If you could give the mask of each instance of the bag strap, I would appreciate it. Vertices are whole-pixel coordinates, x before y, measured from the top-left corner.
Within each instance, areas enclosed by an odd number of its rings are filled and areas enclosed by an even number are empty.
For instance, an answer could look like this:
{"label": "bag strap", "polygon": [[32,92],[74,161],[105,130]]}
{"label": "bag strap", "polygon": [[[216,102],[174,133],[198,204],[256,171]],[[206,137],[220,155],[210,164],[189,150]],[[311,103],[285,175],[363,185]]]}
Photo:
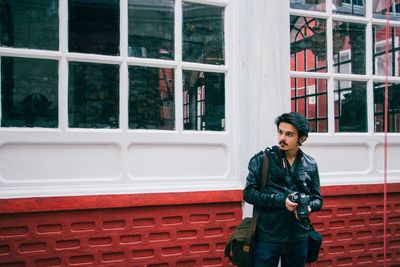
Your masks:
{"label": "bag strap", "polygon": [[[259,190],[262,191],[266,188],[265,187],[267,180],[268,175],[269,159],[268,155],[263,150],[264,158],[263,156],[263,161],[261,177]],[[253,211],[253,218],[256,214],[257,217],[259,212],[258,209],[254,208]]]}
{"label": "bag strap", "polygon": [[[261,175],[260,186],[260,191],[264,190],[266,183],[268,175],[269,159],[268,155],[263,151],[264,156],[263,159],[262,171]],[[259,211],[254,205],[253,210],[253,214],[251,222],[250,231],[251,229],[251,234],[247,235],[248,237],[246,241],[247,241],[247,244],[249,244],[251,240],[251,238],[255,233],[257,223],[259,214]]]}
{"label": "bag strap", "polygon": [[264,156],[263,160],[262,173],[261,181],[260,186],[261,184],[260,189],[263,190],[264,190],[266,184],[268,173],[269,162],[269,158],[267,154],[263,151]]}

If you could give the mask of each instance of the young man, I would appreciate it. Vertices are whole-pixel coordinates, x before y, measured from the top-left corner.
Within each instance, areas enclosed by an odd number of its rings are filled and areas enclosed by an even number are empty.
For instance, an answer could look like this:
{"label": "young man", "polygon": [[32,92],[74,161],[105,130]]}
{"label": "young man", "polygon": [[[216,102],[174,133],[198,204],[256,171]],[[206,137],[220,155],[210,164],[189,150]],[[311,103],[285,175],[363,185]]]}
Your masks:
{"label": "young man", "polygon": [[277,267],[280,258],[282,267],[305,267],[308,247],[308,238],[309,224],[308,213],[322,209],[322,197],[320,193],[320,180],[316,161],[311,157],[307,155],[299,148],[307,138],[309,130],[307,119],[299,113],[292,112],[283,114],[276,119],[279,146],[275,146],[264,150],[269,159],[268,177],[264,191],[259,190],[264,153],[260,152],[249,160],[247,182],[244,191],[244,200],[252,205],[260,211],[256,232],[256,242],[254,260],[254,267]]}

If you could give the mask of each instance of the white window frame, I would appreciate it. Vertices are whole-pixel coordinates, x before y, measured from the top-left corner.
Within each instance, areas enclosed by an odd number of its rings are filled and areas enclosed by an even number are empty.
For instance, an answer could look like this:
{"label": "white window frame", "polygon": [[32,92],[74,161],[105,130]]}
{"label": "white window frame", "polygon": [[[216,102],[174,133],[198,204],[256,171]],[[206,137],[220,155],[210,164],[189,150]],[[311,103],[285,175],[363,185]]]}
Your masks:
{"label": "white window frame", "polygon": [[[174,60],[128,57],[128,0],[120,0],[120,56],[109,56],[68,52],[68,1],[59,0],[59,51],[0,47],[0,56],[21,57],[58,60],[59,64],[59,72],[58,111],[59,125],[58,129],[40,128],[0,128],[0,158],[9,156],[1,149],[6,145],[12,146],[22,144],[38,146],[45,145],[95,145],[110,144],[120,149],[120,173],[114,177],[98,179],[51,179],[47,176],[43,179],[31,178],[15,180],[0,175],[0,198],[36,196],[103,194],[124,193],[214,190],[222,190],[241,187],[242,183],[238,176],[236,135],[237,130],[235,122],[236,88],[233,60],[235,48],[234,20],[235,16],[235,0],[175,0],[174,39]],[[119,129],[84,129],[68,127],[68,64],[71,61],[113,64],[120,65],[120,93]],[[129,89],[128,68],[132,65],[174,69],[175,115],[175,130],[136,130],[128,128],[128,93]],[[215,147],[224,151],[222,160],[226,162],[226,171],[217,174],[197,175],[190,177],[173,176],[169,177],[134,177],[128,173],[130,163],[128,155],[131,146],[147,146],[151,147],[176,146],[187,148],[187,161],[196,161],[196,148],[206,149]],[[187,62],[182,61],[182,2],[213,5],[225,8],[224,17],[225,65],[216,65]],[[189,131],[183,129],[184,119],[182,76],[182,70],[225,73],[225,131]],[[175,156],[172,150],[171,157]],[[154,166],[160,163],[154,162]]]}
{"label": "white window frame", "polygon": [[[373,82],[385,82],[385,76],[372,75],[372,25],[385,25],[386,20],[373,18],[372,9],[372,0],[366,2],[366,17],[335,14],[332,9],[332,0],[326,0],[326,12],[311,11],[296,9],[290,9],[290,15],[320,18],[327,20],[327,73],[321,73],[290,71],[290,78],[310,78],[327,79],[328,133],[311,133],[306,144],[303,149],[313,155],[322,163],[320,167],[321,180],[322,184],[344,184],[367,183],[383,183],[383,155],[379,153],[383,150],[384,133],[374,133]],[[334,83],[337,79],[346,81],[362,81],[367,82],[367,115],[368,131],[364,133],[335,133],[334,106]],[[332,31],[333,21],[340,21],[354,23],[358,23],[366,25],[366,75],[335,73],[333,66],[334,61],[332,53],[332,45],[333,36]],[[388,133],[389,149],[389,155],[396,155],[400,147],[400,133]],[[400,168],[394,164],[395,159],[389,157],[389,163],[388,182],[400,182]],[[343,153],[344,158],[346,154],[353,155],[351,161],[343,162],[347,165],[336,165],[335,161],[338,157],[334,156],[334,152]],[[389,83],[400,83],[400,77],[388,77]],[[390,26],[400,27],[400,21],[390,21]],[[361,160],[357,162],[359,156],[365,156],[360,158],[367,161],[365,165]],[[353,168],[347,167],[352,165],[357,166]],[[329,155],[326,154],[328,150],[329,147]]]}

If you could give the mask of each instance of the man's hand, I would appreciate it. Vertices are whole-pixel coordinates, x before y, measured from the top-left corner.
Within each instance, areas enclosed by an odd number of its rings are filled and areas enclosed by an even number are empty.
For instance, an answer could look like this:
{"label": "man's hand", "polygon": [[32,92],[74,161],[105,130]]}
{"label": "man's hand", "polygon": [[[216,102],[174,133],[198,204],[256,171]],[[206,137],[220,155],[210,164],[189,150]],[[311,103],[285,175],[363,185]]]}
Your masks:
{"label": "man's hand", "polygon": [[290,198],[286,198],[285,203],[286,209],[291,212],[295,211],[298,204],[293,202],[288,199]]}

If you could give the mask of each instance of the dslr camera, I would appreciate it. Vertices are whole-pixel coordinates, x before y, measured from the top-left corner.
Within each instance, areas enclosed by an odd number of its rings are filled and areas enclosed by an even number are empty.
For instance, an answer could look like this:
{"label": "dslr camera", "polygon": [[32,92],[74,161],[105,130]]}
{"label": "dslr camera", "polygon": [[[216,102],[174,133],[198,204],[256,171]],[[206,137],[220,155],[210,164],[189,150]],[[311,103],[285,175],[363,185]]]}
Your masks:
{"label": "dslr camera", "polygon": [[298,204],[296,212],[297,212],[297,216],[299,220],[307,219],[309,215],[308,207],[310,202],[310,196],[305,193],[295,192],[294,192],[290,194],[289,195],[288,197],[290,201]]}

